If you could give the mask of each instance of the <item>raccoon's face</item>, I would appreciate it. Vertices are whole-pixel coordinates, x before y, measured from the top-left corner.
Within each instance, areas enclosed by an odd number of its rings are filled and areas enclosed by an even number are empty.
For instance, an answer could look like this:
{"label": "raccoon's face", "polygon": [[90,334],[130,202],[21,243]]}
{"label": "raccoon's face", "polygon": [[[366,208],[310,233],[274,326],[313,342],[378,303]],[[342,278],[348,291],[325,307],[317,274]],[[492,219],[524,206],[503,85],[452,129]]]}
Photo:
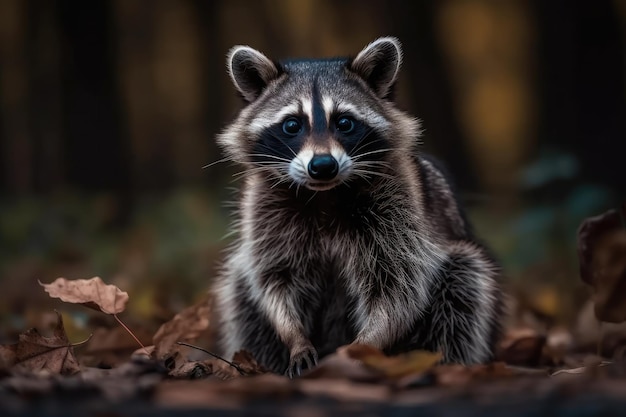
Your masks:
{"label": "raccoon's face", "polygon": [[274,63],[260,52],[246,46],[237,46],[230,51],[228,59],[229,72],[234,84],[248,104],[233,123],[217,139],[232,159],[246,164],[248,173],[263,175],[276,184],[303,186],[314,191],[325,191],[358,178],[383,177],[390,167],[388,153],[412,146],[417,136],[417,123],[397,110],[387,99],[398,73],[401,61],[400,43],[394,38],[380,38],[366,47],[353,59],[305,60]]}

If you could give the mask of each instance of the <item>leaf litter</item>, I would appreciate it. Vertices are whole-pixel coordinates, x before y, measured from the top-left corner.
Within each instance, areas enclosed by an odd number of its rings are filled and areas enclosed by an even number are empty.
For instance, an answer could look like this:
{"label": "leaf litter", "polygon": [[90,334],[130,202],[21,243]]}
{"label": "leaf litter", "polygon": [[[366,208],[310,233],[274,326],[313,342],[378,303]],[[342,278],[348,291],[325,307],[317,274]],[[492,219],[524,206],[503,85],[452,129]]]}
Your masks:
{"label": "leaf litter", "polygon": [[42,336],[37,329],[31,329],[21,334],[17,343],[10,345],[4,345],[0,347],[1,364],[18,372],[28,372],[39,373],[46,372],[52,374],[71,375],[80,372],[80,366],[73,352],[73,347],[79,344],[71,344],[66,335],[61,314],[57,312],[58,321],[52,336]]}
{"label": "leaf litter", "polygon": [[[106,369],[84,366],[85,358],[110,342],[113,347],[121,345],[119,336],[100,332],[88,349],[71,343],[66,334],[60,313],[52,336],[43,336],[35,328],[20,334],[17,343],[0,345],[0,394],[9,387],[16,394],[36,391],[43,395],[52,395],[56,387],[90,386],[101,396],[115,401],[142,396],[159,406],[193,406],[227,408],[240,408],[243,404],[259,400],[271,401],[304,398],[328,398],[344,402],[380,403],[397,400],[401,403],[431,402],[469,393],[483,396],[490,392],[494,399],[523,388],[526,393],[544,394],[560,384],[578,383],[567,392],[583,394],[600,389],[617,396],[626,394],[626,383],[615,383],[609,389],[606,381],[626,381],[625,348],[626,330],[615,330],[621,337],[612,347],[613,357],[597,356],[587,350],[577,351],[577,334],[564,328],[530,325],[522,321],[508,327],[499,345],[495,362],[484,365],[465,366],[440,363],[442,356],[440,352],[415,351],[391,357],[369,346],[346,345],[321,360],[319,366],[293,380],[266,372],[248,352],[240,351],[231,358],[220,358],[200,347],[189,345],[211,331],[211,300],[207,297],[183,310],[161,326],[152,338],[152,346],[144,347],[133,333],[116,315],[124,311],[129,298],[127,293],[95,277],[89,280],[69,280],[60,278],[50,284],[41,284],[49,295],[69,303],[79,304],[115,317],[123,328],[133,337],[124,339],[124,349],[130,349],[136,339],[135,353]],[[586,220],[580,227],[578,239],[581,280],[592,288],[591,310],[599,322],[619,323],[626,320],[626,230],[623,221],[626,216],[626,204],[619,208]],[[597,323],[596,344],[603,341],[602,327]],[[596,383],[587,385],[588,378],[594,378]]]}

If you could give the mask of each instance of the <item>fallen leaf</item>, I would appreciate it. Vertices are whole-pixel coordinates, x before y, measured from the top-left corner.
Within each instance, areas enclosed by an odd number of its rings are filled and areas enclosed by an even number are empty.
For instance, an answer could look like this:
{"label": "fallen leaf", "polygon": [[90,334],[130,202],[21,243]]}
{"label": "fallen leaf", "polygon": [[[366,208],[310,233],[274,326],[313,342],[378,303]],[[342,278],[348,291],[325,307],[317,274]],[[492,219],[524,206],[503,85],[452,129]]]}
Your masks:
{"label": "fallen leaf", "polygon": [[192,342],[204,331],[208,328],[211,308],[210,298],[206,297],[199,302],[187,308],[175,315],[175,317],[161,326],[153,337],[153,342],[155,346],[155,354],[157,359],[162,359],[178,349],[176,345],[177,342]]}
{"label": "fallen leaf", "polygon": [[489,363],[491,364],[466,366],[454,364],[437,366],[430,371],[434,375],[437,385],[451,386],[466,385],[479,380],[500,378],[512,376],[516,374],[515,368],[512,368],[501,362]]}
{"label": "fallen leaf", "polygon": [[[92,407],[86,404],[98,404],[98,415],[117,415],[105,411],[101,407],[111,404],[131,403],[141,398],[147,398],[164,377],[163,370],[153,361],[145,361],[141,362],[133,361],[112,369],[83,368],[80,374],[65,376],[53,375],[48,373],[36,374],[24,374],[20,373],[8,376],[0,381],[0,390],[3,394],[1,405],[3,415],[12,414],[8,393],[15,393],[14,398],[20,398],[25,403],[17,409],[23,410],[28,415],[35,415],[39,414],[34,408],[50,410],[59,406],[63,410],[61,414],[66,416],[79,415],[93,415]],[[52,403],[57,404],[50,408]]]}
{"label": "fallen leaf", "polygon": [[199,379],[204,378],[213,373],[213,368],[212,363],[209,359],[209,361],[191,361],[181,362],[175,367],[168,372],[168,376],[173,378],[182,379]]}
{"label": "fallen leaf", "polygon": [[90,279],[68,280],[64,278],[59,278],[49,284],[40,283],[51,297],[60,299],[66,302],[80,304],[90,308],[114,315],[124,311],[127,302],[129,298],[128,293],[122,291],[117,287],[113,285],[106,285],[98,276]]}
{"label": "fallen leaf", "polygon": [[623,223],[626,219],[626,204],[623,204],[619,210],[610,210],[601,215],[586,219],[581,225],[578,231],[578,248],[580,268],[580,273],[582,280],[593,287],[594,293],[593,298],[596,317],[600,320],[613,323],[618,323],[626,321],[626,228]]}
{"label": "fallen leaf", "polygon": [[609,210],[603,214],[585,219],[581,224],[578,230],[578,254],[580,270],[580,276],[585,283],[592,285],[594,280],[592,265],[594,244],[598,238],[610,231],[617,230],[624,227],[622,219],[626,218],[626,203],[620,207],[619,211],[614,209]]}
{"label": "fallen leaf", "polygon": [[532,366],[537,365],[541,362],[543,350],[546,344],[546,337],[537,333],[534,329],[526,328],[519,328],[515,329],[509,329],[500,343],[498,347],[498,351],[496,355],[497,360],[510,364],[517,365]]}
{"label": "fallen leaf", "polygon": [[61,314],[57,312],[58,321],[51,337],[42,336],[35,328],[31,329],[19,335],[18,343],[10,345],[5,345],[1,347],[0,351],[6,364],[12,366],[12,369],[20,371],[46,371],[57,374],[71,375],[80,371],[80,366],[73,353],[72,345],[68,339],[64,329],[63,322]]}
{"label": "fallen leaf", "polygon": [[626,321],[626,230],[618,230],[605,234],[597,243],[592,264],[594,273],[595,292],[594,299],[596,317],[604,322],[619,323]]}
{"label": "fallen leaf", "polygon": [[268,371],[257,362],[248,351],[242,350],[234,353],[232,360],[228,361],[217,358],[213,362],[213,375],[223,380],[227,380],[243,376],[258,375],[267,373]]}
{"label": "fallen leaf", "polygon": [[212,375],[222,380],[226,381],[241,377],[241,375],[237,369],[229,364],[219,360],[213,362]]}
{"label": "fallen leaf", "polygon": [[441,353],[419,350],[412,351],[392,357],[386,356],[382,351],[366,345],[352,344],[340,348],[350,357],[361,361],[367,366],[382,372],[387,377],[393,379],[401,378],[408,375],[421,373],[430,369],[438,363],[444,357]]}
{"label": "fallen leaf", "polygon": [[167,369],[169,377],[179,379],[197,379],[204,378],[209,375],[214,374],[214,370],[217,365],[216,363],[217,359],[213,358],[201,361],[190,360],[180,351],[175,351],[163,359],[163,363]]}
{"label": "fallen leaf", "polygon": [[261,366],[248,351],[244,350],[240,350],[233,355],[232,362],[237,365],[239,371],[241,371],[246,375],[250,375],[263,374],[269,371],[262,366]]}
{"label": "fallen leaf", "polygon": [[[87,366],[112,367],[127,361],[133,351],[137,350],[138,342],[122,327],[118,327],[108,328],[100,327],[95,329],[89,341],[81,352],[81,363]],[[140,328],[136,335],[142,343],[150,340],[151,334],[144,329]],[[143,347],[138,350],[144,350]]]}
{"label": "fallen leaf", "polygon": [[384,375],[381,371],[365,366],[362,362],[348,356],[344,350],[339,350],[323,358],[320,362],[318,366],[307,372],[302,377],[306,379],[322,379],[326,380],[335,379],[345,379],[357,382],[379,382],[384,380]]}

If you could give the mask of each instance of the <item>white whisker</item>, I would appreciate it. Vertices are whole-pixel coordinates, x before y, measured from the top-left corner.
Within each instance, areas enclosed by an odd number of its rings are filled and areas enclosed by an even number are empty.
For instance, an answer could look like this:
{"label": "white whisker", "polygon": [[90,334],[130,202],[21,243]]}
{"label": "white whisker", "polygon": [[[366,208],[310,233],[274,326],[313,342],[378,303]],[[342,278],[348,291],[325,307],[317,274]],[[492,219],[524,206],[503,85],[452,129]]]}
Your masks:
{"label": "white whisker", "polygon": [[206,169],[215,165],[219,163],[226,162],[230,160],[230,158],[229,157],[225,157],[205,165],[200,169]]}

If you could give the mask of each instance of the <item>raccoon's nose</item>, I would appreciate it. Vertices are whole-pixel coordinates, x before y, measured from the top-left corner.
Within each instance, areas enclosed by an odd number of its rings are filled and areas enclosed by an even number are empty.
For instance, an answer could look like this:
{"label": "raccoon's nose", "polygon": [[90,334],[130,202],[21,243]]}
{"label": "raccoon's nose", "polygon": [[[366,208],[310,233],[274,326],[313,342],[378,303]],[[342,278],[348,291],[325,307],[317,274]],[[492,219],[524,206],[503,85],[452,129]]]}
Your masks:
{"label": "raccoon's nose", "polygon": [[338,163],[332,155],[328,154],[323,154],[321,155],[315,155],[311,160],[308,165],[308,170],[309,174],[313,179],[320,180],[328,180],[332,179],[337,175],[338,171]]}

